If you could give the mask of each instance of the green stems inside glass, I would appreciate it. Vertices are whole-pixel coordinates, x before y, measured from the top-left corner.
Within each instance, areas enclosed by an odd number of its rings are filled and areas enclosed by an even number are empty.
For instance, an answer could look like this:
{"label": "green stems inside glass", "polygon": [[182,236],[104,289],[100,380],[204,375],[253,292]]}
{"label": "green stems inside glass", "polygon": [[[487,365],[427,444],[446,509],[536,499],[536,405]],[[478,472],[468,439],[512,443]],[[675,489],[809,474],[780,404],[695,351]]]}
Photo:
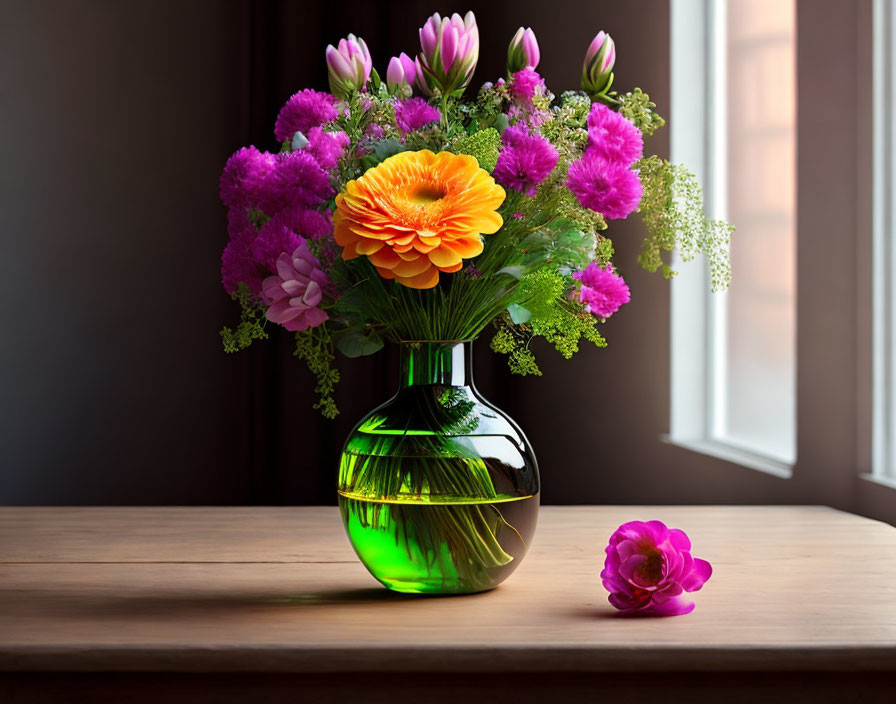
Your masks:
{"label": "green stems inside glass", "polygon": [[509,419],[478,396],[473,381],[469,342],[410,342],[402,344],[400,385],[396,396],[362,420],[347,440],[340,463],[340,506],[349,537],[363,563],[385,585],[400,591],[435,593],[466,593],[492,588],[514,569],[527,548],[537,513],[538,476],[535,461],[521,432]]}

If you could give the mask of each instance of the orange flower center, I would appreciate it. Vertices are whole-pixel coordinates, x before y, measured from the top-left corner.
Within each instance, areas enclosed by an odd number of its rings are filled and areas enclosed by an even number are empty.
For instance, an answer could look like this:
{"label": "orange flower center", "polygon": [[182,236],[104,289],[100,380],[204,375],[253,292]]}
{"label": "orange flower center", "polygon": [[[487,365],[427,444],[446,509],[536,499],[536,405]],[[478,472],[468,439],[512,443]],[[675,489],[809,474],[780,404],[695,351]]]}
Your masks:
{"label": "orange flower center", "polygon": [[397,223],[420,232],[434,232],[438,230],[438,223],[442,220],[446,210],[451,204],[444,199],[448,193],[443,184],[431,182],[409,183],[404,189],[399,190],[394,194],[392,214]]}

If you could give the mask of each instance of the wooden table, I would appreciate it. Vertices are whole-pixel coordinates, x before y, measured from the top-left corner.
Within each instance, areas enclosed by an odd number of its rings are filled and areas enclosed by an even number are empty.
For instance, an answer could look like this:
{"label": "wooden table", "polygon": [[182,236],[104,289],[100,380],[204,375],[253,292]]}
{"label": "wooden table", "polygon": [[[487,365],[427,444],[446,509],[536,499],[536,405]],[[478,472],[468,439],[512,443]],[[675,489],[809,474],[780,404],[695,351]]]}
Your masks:
{"label": "wooden table", "polygon": [[[684,690],[689,701],[896,701],[896,528],[823,507],[544,507],[530,554],[509,581],[492,592],[467,597],[425,598],[395,595],[378,586],[355,558],[344,536],[336,508],[0,508],[0,699],[25,702],[79,701],[299,702],[388,701],[592,701],[602,695],[620,701],[675,701]],[[689,532],[695,555],[710,560],[715,570],[690,615],[665,619],[619,618],[608,604],[598,577],[608,536],[624,520],[655,518]]]}

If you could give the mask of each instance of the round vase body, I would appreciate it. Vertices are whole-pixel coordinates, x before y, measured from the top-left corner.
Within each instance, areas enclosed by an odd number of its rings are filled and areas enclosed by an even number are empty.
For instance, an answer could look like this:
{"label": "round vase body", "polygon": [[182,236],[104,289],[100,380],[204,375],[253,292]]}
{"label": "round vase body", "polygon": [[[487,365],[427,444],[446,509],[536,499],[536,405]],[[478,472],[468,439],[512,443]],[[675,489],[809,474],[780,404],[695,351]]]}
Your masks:
{"label": "round vase body", "polygon": [[348,437],[341,456],[338,489],[341,514],[350,541],[361,561],[376,579],[392,590],[411,593],[460,594],[484,591],[495,587],[516,569],[529,547],[537,519],[540,485],[536,460],[522,431],[510,418],[483,399],[473,385],[469,343],[416,342],[402,344],[401,386],[395,396],[362,419]]}

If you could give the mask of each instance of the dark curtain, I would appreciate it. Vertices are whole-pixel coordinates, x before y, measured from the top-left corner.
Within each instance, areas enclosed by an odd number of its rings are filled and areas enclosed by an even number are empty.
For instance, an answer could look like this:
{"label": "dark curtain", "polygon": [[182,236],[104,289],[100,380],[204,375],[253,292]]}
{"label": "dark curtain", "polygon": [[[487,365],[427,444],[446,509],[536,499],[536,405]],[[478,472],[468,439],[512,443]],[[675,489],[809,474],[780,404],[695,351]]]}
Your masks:
{"label": "dark curtain", "polygon": [[[0,125],[2,129],[2,345],[0,353],[4,399],[0,504],[332,504],[338,453],[350,426],[392,392],[396,360],[390,350],[363,360],[342,360],[338,420],[326,421],[311,409],[314,384],[304,366],[292,357],[288,333],[237,355],[224,355],[216,331],[235,320],[236,310],[219,285],[219,255],[226,241],[224,209],[217,200],[217,175],[229,154],[244,143],[275,149],[272,131],[277,111],[291,94],[305,87],[326,89],[324,47],[351,32],[364,36],[383,75],[390,56],[418,50],[417,29],[432,11],[475,10],[483,42],[475,84],[503,75],[507,43],[519,25],[534,27],[542,49],[541,71],[555,93],[578,87],[583,52],[598,29],[610,31],[618,45],[617,87],[642,87],[668,113],[668,9],[665,0],[469,2],[452,8],[421,2],[292,2],[268,0],[169,0],[146,3],[43,1],[0,3]],[[632,465],[649,470],[668,424],[668,291],[665,282],[636,268],[642,226],[634,220],[612,226],[620,267],[632,287],[633,301],[605,326],[609,350],[586,349],[569,362],[548,347],[536,347],[544,377],[514,378],[481,340],[477,350],[477,380],[484,393],[522,424],[540,457],[546,503],[616,502],[640,495],[626,480]],[[665,156],[668,138],[661,132],[647,147]]]}

